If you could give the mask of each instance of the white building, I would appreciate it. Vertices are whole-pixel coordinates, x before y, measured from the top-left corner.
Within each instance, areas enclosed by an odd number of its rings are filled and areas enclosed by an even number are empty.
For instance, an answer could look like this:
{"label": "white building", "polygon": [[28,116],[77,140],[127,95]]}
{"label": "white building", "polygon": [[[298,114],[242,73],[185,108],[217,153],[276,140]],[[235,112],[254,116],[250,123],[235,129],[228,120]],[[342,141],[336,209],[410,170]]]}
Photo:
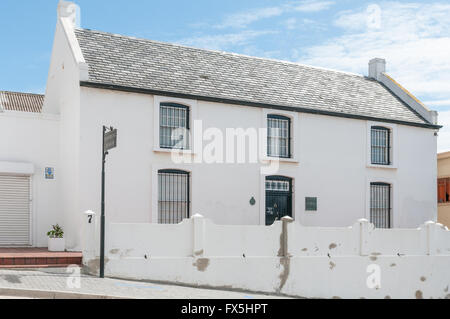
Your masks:
{"label": "white building", "polygon": [[[16,210],[9,210],[0,196],[0,216],[9,222],[8,228],[0,227],[0,245],[46,245],[46,232],[51,224],[59,223],[66,229],[67,249],[78,249],[80,244],[79,231],[83,210],[100,212],[102,151],[102,130],[104,125],[118,129],[118,145],[107,158],[106,199],[108,221],[120,223],[175,223],[198,212],[218,224],[233,225],[266,225],[287,214],[302,224],[313,226],[351,226],[357,219],[366,218],[382,228],[415,228],[429,220],[437,221],[436,183],[437,175],[437,114],[429,110],[385,73],[385,60],[379,59],[370,60],[368,77],[285,62],[192,48],[82,29],[76,26],[77,16],[72,3],[61,1],[58,7],[58,18],[43,111],[32,115],[6,111],[0,114],[0,136],[12,136],[1,140],[0,157],[0,191],[9,196],[9,176],[29,176],[31,201],[27,236],[12,242],[7,239],[14,227]],[[259,139],[265,154],[259,161],[247,161],[232,164],[230,150],[213,152],[217,159],[212,164],[206,156],[212,150],[206,146],[231,129],[248,129],[247,151],[254,146],[251,130],[267,132],[269,136]],[[192,163],[175,164],[171,153],[174,143],[170,135],[178,127],[185,127],[192,135],[179,135],[183,142],[179,146]],[[280,167],[269,176],[264,169],[270,164]],[[231,148],[239,158],[240,143]]]}

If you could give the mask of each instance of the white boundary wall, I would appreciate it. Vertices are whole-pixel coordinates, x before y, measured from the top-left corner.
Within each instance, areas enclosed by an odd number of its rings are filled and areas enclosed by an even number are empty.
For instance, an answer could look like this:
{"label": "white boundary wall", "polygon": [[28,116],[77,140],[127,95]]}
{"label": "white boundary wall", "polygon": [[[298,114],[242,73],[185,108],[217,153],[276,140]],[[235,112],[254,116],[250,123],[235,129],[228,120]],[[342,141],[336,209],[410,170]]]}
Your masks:
{"label": "white boundary wall", "polygon": [[[106,232],[106,276],[208,287],[245,290],[312,298],[450,298],[450,231],[442,225],[430,222],[415,230],[376,230],[367,220],[360,220],[350,228],[328,228],[306,227],[286,218],[270,227],[258,226],[219,226],[197,214],[196,216],[177,225],[137,224],[108,224]],[[87,213],[94,215],[90,223],[84,221],[82,229],[84,263],[88,272],[97,273],[99,265],[99,227],[95,213]],[[370,281],[378,275],[380,280]],[[370,289],[368,282],[376,284]]]}

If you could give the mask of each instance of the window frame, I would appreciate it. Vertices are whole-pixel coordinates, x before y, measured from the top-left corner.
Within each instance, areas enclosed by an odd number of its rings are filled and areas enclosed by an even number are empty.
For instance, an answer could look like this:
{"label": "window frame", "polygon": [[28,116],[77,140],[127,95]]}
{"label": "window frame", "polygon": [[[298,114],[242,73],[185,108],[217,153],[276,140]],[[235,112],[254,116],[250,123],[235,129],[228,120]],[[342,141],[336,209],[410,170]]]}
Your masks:
{"label": "window frame", "polygon": [[[191,143],[189,136],[191,131],[190,126],[191,128],[190,121],[190,110],[189,106],[183,104],[168,102],[163,102],[159,104],[159,141],[158,145],[160,149],[171,150],[178,150],[182,151],[189,150],[191,147],[190,143]],[[186,125],[185,129],[187,130],[187,147],[185,148],[176,148],[172,146],[166,146],[162,145],[161,140],[161,134],[162,122],[161,118],[162,108],[165,107],[184,110],[186,111]],[[184,127],[180,127],[178,128],[183,128]]]}
{"label": "window frame", "polygon": [[[290,117],[282,115],[276,114],[268,114],[267,117],[267,156],[270,158],[291,159],[293,158],[292,155],[292,140],[293,142],[292,133],[292,120]],[[269,139],[272,138],[274,139],[275,137],[270,136],[269,132],[271,128],[269,125],[269,120],[278,120],[287,122],[288,126],[287,148],[287,156],[270,154],[269,143]],[[279,140],[283,139],[283,137],[278,137]]]}
{"label": "window frame", "polygon": [[[393,185],[389,183],[383,182],[371,182],[370,185],[370,191],[369,204],[370,214],[369,219],[370,223],[374,224],[376,229],[392,229],[394,228],[393,219]],[[375,186],[383,187],[387,187],[389,188],[388,199],[387,197],[388,205],[388,227],[386,228],[377,227],[375,223],[372,219],[372,210],[377,208],[372,207],[373,198],[372,200],[373,188]]]}
{"label": "window frame", "polygon": [[[449,205],[450,203],[450,177],[441,177],[443,178],[438,178],[437,186],[438,190],[437,199],[438,205]],[[441,182],[445,183],[444,184],[444,190],[445,194],[444,196],[445,198],[442,202],[440,196],[440,192]]]}
{"label": "window frame", "polygon": [[[186,216],[179,222],[180,224],[183,220],[191,218],[191,182],[192,174],[190,171],[186,171],[181,169],[156,169],[157,181],[157,195],[156,199],[157,207],[157,224],[164,225],[177,224],[179,223],[163,223],[160,213],[161,213],[159,204],[161,202],[160,198],[161,194],[160,191],[162,187],[159,182],[161,174],[177,175],[186,177],[186,190],[187,196],[186,201],[182,202],[186,205]],[[179,190],[177,185],[177,191]]]}
{"label": "window frame", "polygon": [[[198,119],[198,100],[193,100],[181,98],[176,98],[168,96],[154,96],[153,99],[153,152],[158,153],[171,153],[175,150],[181,154],[192,155],[198,154],[196,153],[200,151],[196,149],[192,135],[192,131],[196,129],[194,124],[196,119]],[[160,148],[160,105],[163,103],[171,103],[176,104],[187,107],[189,110],[189,140],[187,149],[182,149]]]}
{"label": "window frame", "polygon": [[[396,124],[380,122],[367,122],[367,129],[366,156],[367,168],[381,169],[392,170],[398,169],[399,165],[398,146],[398,125]],[[372,163],[372,128],[376,128],[374,127],[378,127],[390,130],[390,135],[389,139],[390,147],[389,156],[390,160],[390,164],[386,165]]]}
{"label": "window frame", "polygon": [[300,122],[302,118],[298,112],[294,112],[281,110],[277,110],[265,108],[262,108],[261,115],[261,127],[264,131],[266,135],[268,131],[268,115],[276,115],[285,117],[290,119],[291,123],[290,127],[291,131],[290,136],[290,152],[291,157],[289,158],[272,157],[268,156],[268,136],[265,136],[264,140],[261,139],[261,145],[260,145],[263,156],[262,160],[266,162],[277,161],[281,163],[288,163],[299,164],[300,162],[301,137],[300,130]]}
{"label": "window frame", "polygon": [[[392,140],[391,142],[392,137],[392,133],[390,128],[383,126],[372,126],[371,129],[371,141],[370,139],[371,147],[371,164],[373,165],[377,165],[388,166],[392,165]],[[383,147],[383,146],[374,145],[373,140],[373,134],[375,130],[378,131],[382,131],[386,132],[387,136],[386,138],[387,140],[387,145]],[[383,150],[383,153],[387,153],[387,162],[375,162],[374,159],[374,148],[377,147]]]}

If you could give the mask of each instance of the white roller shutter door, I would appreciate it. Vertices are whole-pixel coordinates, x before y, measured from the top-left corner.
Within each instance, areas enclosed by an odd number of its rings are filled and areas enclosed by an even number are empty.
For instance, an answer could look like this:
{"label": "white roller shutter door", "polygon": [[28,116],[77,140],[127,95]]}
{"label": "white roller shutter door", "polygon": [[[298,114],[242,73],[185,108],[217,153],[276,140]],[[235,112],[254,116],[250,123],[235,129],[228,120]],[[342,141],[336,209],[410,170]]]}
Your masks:
{"label": "white roller shutter door", "polygon": [[30,178],[26,176],[0,175],[0,247],[15,246],[26,246],[30,245]]}

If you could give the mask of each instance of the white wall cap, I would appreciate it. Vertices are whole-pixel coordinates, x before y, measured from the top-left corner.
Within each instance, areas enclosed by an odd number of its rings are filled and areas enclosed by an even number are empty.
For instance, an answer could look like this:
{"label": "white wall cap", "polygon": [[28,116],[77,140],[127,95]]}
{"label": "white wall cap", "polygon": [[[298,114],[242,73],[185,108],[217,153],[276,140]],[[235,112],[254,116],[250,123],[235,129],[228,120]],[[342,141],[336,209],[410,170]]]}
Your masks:
{"label": "white wall cap", "polygon": [[80,17],[80,9],[78,5],[77,5],[73,2],[60,0],[59,4],[58,2],[57,13],[58,19],[63,18],[67,18],[72,28],[79,27],[80,27],[81,18]]}
{"label": "white wall cap", "polygon": [[283,222],[291,223],[294,222],[294,219],[289,216],[286,216],[281,219]]}

